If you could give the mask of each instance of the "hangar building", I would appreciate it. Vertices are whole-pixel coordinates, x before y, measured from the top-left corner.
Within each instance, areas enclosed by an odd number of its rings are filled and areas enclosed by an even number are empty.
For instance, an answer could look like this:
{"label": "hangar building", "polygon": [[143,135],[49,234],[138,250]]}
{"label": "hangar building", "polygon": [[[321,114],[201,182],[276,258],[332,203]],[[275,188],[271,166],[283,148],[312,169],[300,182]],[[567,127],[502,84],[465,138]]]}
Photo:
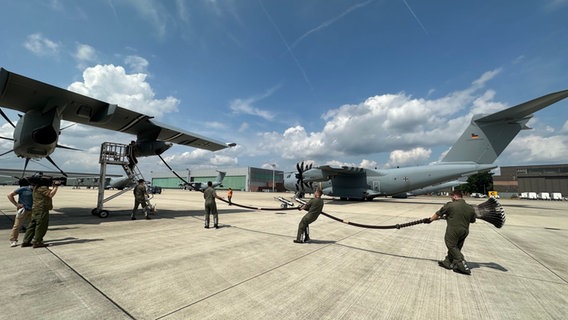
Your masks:
{"label": "hangar building", "polygon": [[500,167],[500,176],[493,176],[493,181],[494,189],[501,194],[519,194],[525,192],[534,192],[538,193],[545,192],[551,193],[555,192],[560,193],[564,196],[568,196],[568,164],[559,164],[555,165],[540,165],[520,166]]}
{"label": "hangar building", "polygon": [[[255,192],[272,191],[273,187],[275,192],[281,192],[285,191],[283,179],[284,175],[283,171],[268,169],[250,167],[232,168],[219,170],[227,173],[221,185],[215,189],[224,190],[231,188],[234,190]],[[180,176],[190,182],[200,182],[215,181],[218,173],[216,169],[197,169],[193,170],[185,170],[182,172],[177,172]],[[171,172],[152,172],[152,185],[161,187],[164,189],[176,189],[181,187],[182,181]]]}

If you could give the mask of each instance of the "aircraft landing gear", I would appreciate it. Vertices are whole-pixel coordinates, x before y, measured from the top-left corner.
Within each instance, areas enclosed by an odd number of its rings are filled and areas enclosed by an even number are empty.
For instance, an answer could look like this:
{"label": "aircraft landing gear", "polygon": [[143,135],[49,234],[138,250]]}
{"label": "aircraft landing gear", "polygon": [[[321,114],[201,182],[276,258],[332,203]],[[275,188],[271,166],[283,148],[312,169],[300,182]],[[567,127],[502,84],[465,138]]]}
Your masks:
{"label": "aircraft landing gear", "polygon": [[99,216],[101,218],[107,218],[109,215],[109,211],[107,210],[100,210],[96,208],[95,208],[90,212],[95,216]]}

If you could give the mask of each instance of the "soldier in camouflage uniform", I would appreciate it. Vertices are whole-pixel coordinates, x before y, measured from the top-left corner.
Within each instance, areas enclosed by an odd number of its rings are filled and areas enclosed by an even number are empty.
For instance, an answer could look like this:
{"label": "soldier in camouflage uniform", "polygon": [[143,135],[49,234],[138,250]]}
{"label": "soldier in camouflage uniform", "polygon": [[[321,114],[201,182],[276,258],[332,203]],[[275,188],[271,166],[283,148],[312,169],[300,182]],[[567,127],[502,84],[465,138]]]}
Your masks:
{"label": "soldier in camouflage uniform", "polygon": [[33,246],[33,248],[47,247],[48,245],[43,242],[43,238],[48,230],[49,218],[49,210],[53,209],[52,199],[58,191],[59,181],[55,181],[51,189],[46,186],[42,186],[34,185],[32,196],[33,200],[32,209],[31,220],[28,226],[21,246],[26,247]]}
{"label": "soldier in camouflage uniform", "polygon": [[469,233],[469,227],[470,223],[475,223],[476,219],[475,212],[472,206],[466,203],[463,198],[461,191],[455,190],[450,193],[452,201],[445,204],[442,208],[432,215],[430,222],[444,217],[447,221],[447,225],[444,239],[448,252],[444,260],[437,262],[440,266],[457,272],[469,275],[471,272],[465,260],[461,250]]}
{"label": "soldier in camouflage uniform", "polygon": [[302,243],[310,241],[309,234],[309,224],[317,220],[322,211],[324,203],[321,197],[322,191],[318,189],[314,193],[314,198],[304,205],[298,209],[303,210],[308,210],[308,213],[304,215],[299,224],[298,228],[297,237],[294,241],[296,243]]}
{"label": "soldier in camouflage uniform", "polygon": [[148,215],[148,208],[149,210],[148,204],[146,198],[148,195],[145,184],[144,185],[145,181],[142,179],[140,179],[135,187],[133,191],[134,197],[135,198],[134,205],[131,215],[131,220],[136,220],[135,214],[138,209],[139,206],[142,206],[144,213],[145,218],[149,220],[150,219],[151,219]]}
{"label": "soldier in camouflage uniform", "polygon": [[217,198],[216,192],[212,185],[212,181],[207,182],[208,187],[204,190],[203,195],[205,202],[205,228],[209,228],[210,220],[210,215],[213,215],[214,222],[214,226],[217,230],[218,226],[218,213],[215,198]]}

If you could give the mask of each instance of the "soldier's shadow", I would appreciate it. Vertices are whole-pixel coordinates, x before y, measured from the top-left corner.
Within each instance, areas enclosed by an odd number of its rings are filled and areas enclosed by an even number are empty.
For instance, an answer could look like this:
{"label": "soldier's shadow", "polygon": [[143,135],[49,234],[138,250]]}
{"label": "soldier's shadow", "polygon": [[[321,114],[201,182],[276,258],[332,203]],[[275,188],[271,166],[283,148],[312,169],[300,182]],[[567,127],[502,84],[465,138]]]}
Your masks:
{"label": "soldier's shadow", "polygon": [[467,263],[470,269],[472,269],[484,267],[501,271],[505,272],[509,271],[506,268],[496,263],[492,262],[486,262],[488,263],[480,262],[475,262],[467,261]]}

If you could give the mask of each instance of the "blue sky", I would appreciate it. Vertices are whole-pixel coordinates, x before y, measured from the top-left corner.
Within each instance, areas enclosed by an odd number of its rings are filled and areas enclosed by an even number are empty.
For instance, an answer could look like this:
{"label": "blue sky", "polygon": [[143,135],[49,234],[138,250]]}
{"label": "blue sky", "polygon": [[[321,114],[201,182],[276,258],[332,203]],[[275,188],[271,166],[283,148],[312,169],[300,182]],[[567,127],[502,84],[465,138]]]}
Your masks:
{"label": "blue sky", "polygon": [[[0,29],[0,66],[14,72],[154,116],[161,122],[222,141],[238,143],[237,147],[213,153],[181,146],[174,147],[164,154],[174,169],[213,167],[220,168],[250,166],[292,171],[297,161],[310,160],[318,164],[344,164],[375,168],[429,164],[440,159],[466,127],[474,113],[491,113],[555,91],[568,89],[568,0],[498,1],[473,2],[396,0],[339,1],[335,0],[303,1],[233,0],[152,1],[146,0],[70,1],[57,0],[1,1],[4,28]],[[537,112],[529,124],[534,130],[521,132],[497,161],[498,165],[567,163],[568,155],[568,99]],[[132,137],[76,124],[62,132],[59,143],[83,149],[82,153],[58,150],[51,156],[65,171],[98,172],[99,143],[106,141],[127,143]],[[157,158],[141,160],[142,172],[167,170]],[[20,168],[24,162],[12,155],[3,156],[1,167]],[[5,123],[0,129],[1,136],[12,136],[12,128]],[[45,160],[30,164],[30,169],[51,167]],[[11,142],[0,140],[0,150],[10,150]],[[17,113],[5,110],[15,122]]]}

